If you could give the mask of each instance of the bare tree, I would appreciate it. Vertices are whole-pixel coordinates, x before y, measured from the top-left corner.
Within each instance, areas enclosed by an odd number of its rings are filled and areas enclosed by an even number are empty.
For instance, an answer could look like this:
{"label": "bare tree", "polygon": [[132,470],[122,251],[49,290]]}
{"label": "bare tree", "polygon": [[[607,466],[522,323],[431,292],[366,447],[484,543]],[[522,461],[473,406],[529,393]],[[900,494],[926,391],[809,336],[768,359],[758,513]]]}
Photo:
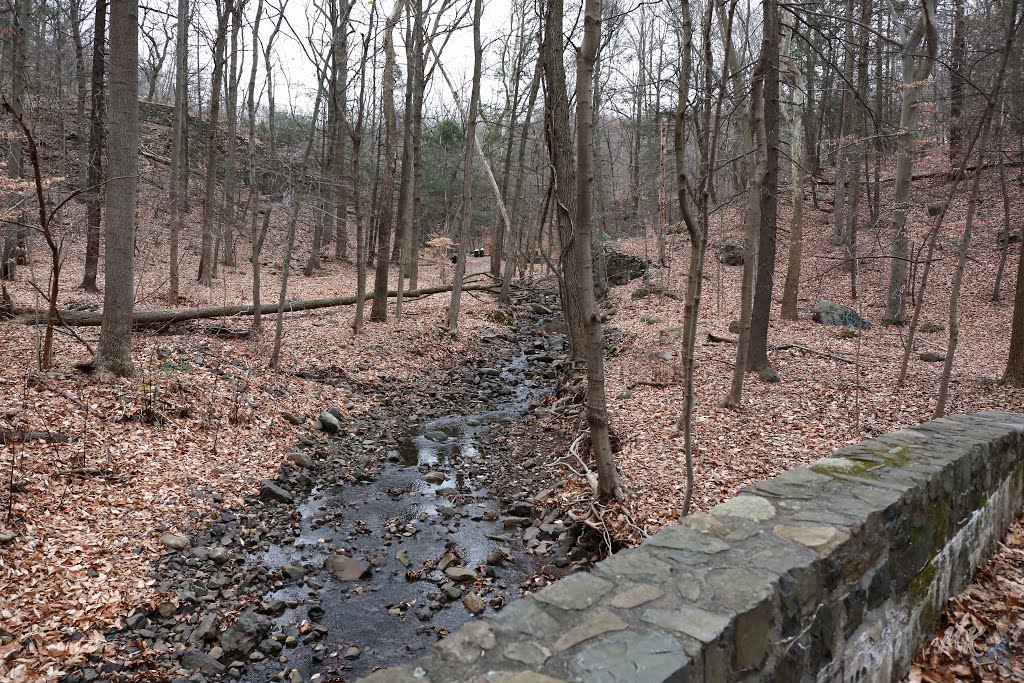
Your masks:
{"label": "bare tree", "polygon": [[467,249],[472,219],[474,146],[476,142],[476,128],[479,105],[482,62],[481,30],[482,0],[474,0],[473,25],[474,66],[470,98],[466,121],[465,144],[463,171],[463,200],[455,271],[447,323],[449,331],[453,333],[457,332],[462,288],[465,269]]}
{"label": "bare tree", "polygon": [[[148,89],[146,100],[152,102],[155,98],[158,81],[169,51],[171,40],[169,20],[170,15],[162,11],[150,11],[145,7],[141,7],[145,12],[139,28],[147,48],[147,52],[140,66],[146,78]],[[179,15],[178,21],[182,20]]]}
{"label": "bare tree", "polygon": [[938,34],[935,22],[936,0],[921,0],[921,9],[908,20],[909,31],[890,3],[892,17],[902,49],[902,76],[900,121],[896,138],[897,156],[894,196],[894,208],[892,216],[893,239],[891,248],[890,279],[883,323],[902,326],[906,321],[906,297],[909,255],[906,221],[910,205],[911,185],[917,123],[919,115],[918,100],[925,81],[929,78],[938,51]]}
{"label": "bare tree", "polygon": [[[545,98],[544,109],[546,138],[553,177],[553,190],[554,220],[562,250],[560,257],[560,285],[579,278],[576,260],[568,257],[572,239],[574,218],[572,208],[576,206],[575,188],[576,184],[574,164],[570,138],[570,113],[564,62],[564,36],[562,27],[564,8],[562,0],[549,0],[545,12],[543,38],[540,51],[544,80]],[[577,290],[561,286],[564,316],[568,327],[572,361],[583,362],[585,355],[584,318],[580,309]]]}
{"label": "bare tree", "polygon": [[281,286],[278,304],[275,336],[270,366],[275,369],[279,367],[283,336],[283,321],[287,297],[287,288],[291,264],[292,249],[294,245],[298,215],[301,205],[300,188],[310,160],[316,135],[317,123],[324,91],[322,78],[318,82],[318,87],[304,152],[300,166],[291,173],[291,186],[286,197],[286,205],[290,204],[290,215],[284,253],[282,263]]}
{"label": "bare tree", "polygon": [[767,340],[773,292],[778,212],[779,124],[779,29],[778,6],[775,0],[763,0],[763,49],[768,51],[766,70],[763,77],[763,100],[761,125],[764,130],[764,168],[758,184],[759,198],[759,231],[756,254],[756,271],[751,314],[751,326],[747,360],[748,370],[758,372],[762,380],[774,381],[779,378],[770,365]]}
{"label": "bare tree", "polygon": [[348,198],[347,169],[344,159],[344,125],[347,96],[348,22],[352,4],[346,1],[328,0],[328,16],[332,33],[331,48],[331,71],[329,79],[329,118],[332,123],[331,134],[332,149],[331,156],[331,176],[334,182],[335,242],[335,261],[341,261],[347,258],[348,238]]}
{"label": "bare tree", "polygon": [[240,78],[238,60],[238,41],[242,26],[243,13],[248,0],[237,0],[232,10],[228,75],[226,91],[226,141],[227,151],[223,185],[222,210],[220,214],[220,229],[219,234],[223,236],[223,252],[221,263],[226,266],[233,267],[237,265],[237,252],[235,240],[235,215],[236,211],[235,188],[236,177],[235,166],[237,143],[236,131],[238,114],[237,110],[238,88]]}
{"label": "bare tree", "polygon": [[1024,240],[1022,240],[1019,255],[1010,339],[1007,363],[1003,378],[1003,382],[1011,386],[1024,387]]}
{"label": "bare tree", "polygon": [[89,162],[88,182],[86,244],[83,282],[81,286],[86,292],[97,293],[97,280],[102,212],[101,184],[103,179],[103,153],[105,142],[105,122],[106,118],[104,84],[104,79],[106,52],[106,17],[108,0],[96,0],[91,74]]}
{"label": "bare tree", "polygon": [[587,384],[586,401],[586,414],[590,432],[590,443],[598,474],[598,494],[601,499],[623,499],[625,495],[616,465],[611,445],[609,421],[605,391],[603,329],[595,303],[592,253],[594,160],[593,117],[593,97],[594,69],[601,38],[601,0],[585,0],[583,39],[578,53],[576,91],[577,110],[576,143],[577,158],[575,219],[571,247],[577,277],[566,282],[566,289],[574,288],[583,318]]}
{"label": "bare tree", "polygon": [[89,163],[88,146],[86,142],[86,126],[85,117],[86,95],[88,80],[84,51],[84,42],[82,34],[82,25],[84,20],[82,16],[82,0],[69,0],[69,19],[75,55],[75,78],[77,95],[76,114],[76,126],[75,130],[78,160],[78,190],[84,190],[88,184],[88,169]]}
{"label": "bare tree", "polygon": [[184,172],[188,165],[188,159],[186,155],[186,142],[188,117],[187,98],[188,74],[187,70],[189,7],[188,0],[178,0],[175,51],[175,82],[174,115],[172,130],[169,201],[171,211],[170,228],[170,243],[168,304],[177,305],[180,296],[179,273],[179,244],[184,214],[187,208],[186,194],[187,190],[186,178]]}
{"label": "bare tree", "polygon": [[[13,0],[14,8],[12,15],[11,38],[11,92],[12,98],[11,107],[17,117],[22,118],[25,112],[24,103],[27,79],[27,54],[26,35],[31,15],[31,0]],[[20,178],[24,176],[22,135],[17,135],[9,144],[8,173],[9,178]]]}
{"label": "bare tree", "polygon": [[765,78],[771,63],[772,41],[769,30],[764,30],[762,39],[761,54],[754,68],[750,98],[750,119],[755,141],[756,170],[750,182],[745,229],[745,255],[741,288],[741,304],[740,331],[735,362],[729,391],[721,405],[738,410],[741,404],[744,377],[747,367],[750,342],[756,257],[760,230],[761,197],[762,187],[766,184],[768,172],[767,152],[768,146],[765,118]]}
{"label": "bare tree", "polygon": [[252,330],[259,330],[261,326],[261,256],[271,216],[271,206],[264,210],[262,228],[259,227],[257,161],[255,138],[257,104],[255,90],[259,56],[259,33],[264,4],[263,0],[258,0],[255,14],[252,24],[252,47],[249,79],[247,93],[248,134],[247,143],[249,194],[250,237],[251,241],[250,261],[252,272],[252,297],[254,309],[252,325]]}
{"label": "bare tree", "polygon": [[215,267],[213,225],[216,205],[215,194],[218,160],[217,147],[220,103],[225,59],[228,24],[232,8],[232,0],[216,0],[217,26],[213,49],[213,71],[210,95],[209,120],[209,132],[207,142],[203,209],[201,221],[201,249],[198,276],[199,283],[205,286],[211,286]]}
{"label": "bare tree", "polygon": [[[387,319],[390,235],[394,218],[394,201],[397,145],[397,125],[394,101],[394,77],[396,56],[394,45],[394,30],[400,18],[404,0],[395,0],[395,5],[384,26],[384,42],[385,62],[383,74],[382,102],[385,140],[384,145],[384,159],[383,184],[377,214],[378,218],[377,222],[378,246],[374,287],[374,296],[370,317],[370,321],[383,321]],[[403,283],[400,273],[399,286]]]}
{"label": "bare tree", "polygon": [[359,93],[356,120],[353,125],[345,117],[345,121],[352,144],[351,174],[353,191],[353,206],[356,223],[357,290],[355,312],[351,327],[355,335],[363,329],[366,286],[366,225],[362,207],[362,196],[360,172],[360,160],[366,101],[366,83],[367,57],[373,36],[373,30],[376,18],[376,5],[372,5],[370,13],[369,24],[363,36],[361,61],[359,71]]}
{"label": "bare tree", "polygon": [[789,255],[781,305],[781,317],[786,320],[798,320],[797,304],[801,267],[804,222],[803,153],[804,132],[803,127],[803,113],[806,91],[806,82],[802,72],[791,54],[792,40],[791,22],[783,21],[780,54],[781,75],[787,84],[790,95],[790,102],[785,109],[785,115],[790,127],[790,150],[793,205],[790,226]]}
{"label": "bare tree", "polygon": [[955,164],[961,151],[963,134],[963,126],[961,120],[964,103],[964,90],[966,83],[963,73],[966,66],[966,27],[965,0],[954,0],[954,32],[952,40],[949,69],[950,87],[949,85],[950,103],[949,147],[949,156],[951,164]]}
{"label": "bare tree", "polygon": [[127,376],[133,373],[131,349],[134,301],[134,260],[139,128],[138,119],[138,4],[133,0],[111,0],[110,111],[112,119],[119,122],[118,134],[111,137],[108,143],[109,177],[106,188],[105,273],[105,289],[102,326],[93,365],[101,376]]}

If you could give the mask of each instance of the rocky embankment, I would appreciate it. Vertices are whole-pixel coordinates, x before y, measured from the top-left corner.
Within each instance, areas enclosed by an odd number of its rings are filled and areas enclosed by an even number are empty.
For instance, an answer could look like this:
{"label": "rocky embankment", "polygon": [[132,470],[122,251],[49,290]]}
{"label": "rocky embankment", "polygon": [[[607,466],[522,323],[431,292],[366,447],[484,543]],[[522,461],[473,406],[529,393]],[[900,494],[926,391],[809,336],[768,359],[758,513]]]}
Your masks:
{"label": "rocky embankment", "polygon": [[506,332],[479,340],[471,357],[440,383],[427,368],[421,378],[370,383],[354,380],[338,368],[305,371],[304,377],[331,384],[348,384],[354,395],[379,394],[381,409],[349,419],[330,407],[317,416],[281,416],[304,427],[299,443],[287,453],[279,477],[261,482],[257,496],[238,509],[219,507],[212,519],[195,512],[196,530],[192,535],[162,534],[167,549],[154,571],[161,599],[126,616],[123,628],[107,636],[119,644],[120,659],[96,661],[66,677],[66,681],[157,679],[180,681],[352,680],[379,667],[402,663],[475,616],[501,609],[508,602],[596,559],[581,525],[545,505],[559,473],[549,465],[564,445],[564,436],[542,424],[553,387],[565,366],[564,339],[559,335],[541,336],[536,330],[550,320],[549,301],[532,305],[531,312]]}

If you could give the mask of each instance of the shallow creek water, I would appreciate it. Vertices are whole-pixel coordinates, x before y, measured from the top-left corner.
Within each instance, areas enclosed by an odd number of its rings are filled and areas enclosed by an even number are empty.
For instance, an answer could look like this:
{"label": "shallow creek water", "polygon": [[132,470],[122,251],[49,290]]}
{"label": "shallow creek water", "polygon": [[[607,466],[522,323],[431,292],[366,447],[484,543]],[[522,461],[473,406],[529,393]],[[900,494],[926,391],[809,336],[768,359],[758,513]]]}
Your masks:
{"label": "shallow creek water", "polygon": [[[301,506],[301,534],[287,545],[276,545],[252,558],[275,570],[290,563],[320,568],[335,548],[354,558],[366,558],[374,568],[370,577],[344,582],[321,570],[264,597],[264,601],[281,600],[290,606],[275,621],[275,631],[314,621],[327,628],[327,636],[311,647],[285,648],[286,664],[272,658],[248,667],[243,681],[271,681],[284,667],[297,669],[305,680],[355,680],[379,667],[394,665],[414,657],[439,638],[439,630],[452,631],[473,617],[454,589],[479,592],[489,612],[520,595],[520,585],[541,565],[538,557],[524,553],[516,535],[504,530],[488,472],[500,467],[506,454],[486,445],[486,435],[494,422],[516,420],[545,392],[527,374],[530,357],[525,346],[499,371],[489,371],[501,389],[488,412],[446,415],[427,422],[404,439],[369,483],[316,488]],[[474,583],[453,583],[440,568],[429,569],[448,554],[449,565],[476,569],[479,577]],[[488,555],[501,546],[507,556],[500,566],[487,566]],[[428,568],[409,581],[406,572],[422,570],[425,562]],[[342,453],[347,445],[341,438],[334,445]]]}

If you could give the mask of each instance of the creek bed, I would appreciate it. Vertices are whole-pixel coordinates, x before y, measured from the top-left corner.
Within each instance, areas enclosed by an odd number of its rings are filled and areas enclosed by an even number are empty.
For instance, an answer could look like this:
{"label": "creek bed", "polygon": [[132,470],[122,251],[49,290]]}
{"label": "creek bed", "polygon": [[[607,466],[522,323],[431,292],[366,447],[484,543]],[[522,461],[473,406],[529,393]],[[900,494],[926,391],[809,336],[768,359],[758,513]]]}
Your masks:
{"label": "creek bed", "polygon": [[[379,666],[392,666],[411,658],[474,616],[462,597],[475,592],[481,600],[466,599],[476,610],[491,611],[520,596],[522,587],[542,566],[542,558],[525,552],[518,535],[504,528],[490,472],[508,455],[486,446],[487,434],[495,422],[517,420],[547,391],[527,376],[529,349],[523,348],[499,371],[490,370],[509,391],[496,397],[488,411],[469,414],[450,414],[428,421],[403,439],[370,481],[351,486],[318,486],[299,507],[301,528],[296,537],[252,557],[273,572],[289,566],[324,567],[329,557],[340,553],[356,562],[366,560],[371,568],[358,580],[341,580],[326,569],[266,595],[263,603],[282,601],[288,606],[275,620],[275,632],[302,631],[304,622],[320,624],[328,635],[311,646],[285,650],[287,665],[307,681],[315,673],[342,675],[348,680],[366,675]],[[269,658],[248,667],[243,681],[267,681],[282,671],[282,662]],[[477,579],[452,580],[444,569],[474,571]],[[332,448],[345,449],[344,441],[336,438]]]}

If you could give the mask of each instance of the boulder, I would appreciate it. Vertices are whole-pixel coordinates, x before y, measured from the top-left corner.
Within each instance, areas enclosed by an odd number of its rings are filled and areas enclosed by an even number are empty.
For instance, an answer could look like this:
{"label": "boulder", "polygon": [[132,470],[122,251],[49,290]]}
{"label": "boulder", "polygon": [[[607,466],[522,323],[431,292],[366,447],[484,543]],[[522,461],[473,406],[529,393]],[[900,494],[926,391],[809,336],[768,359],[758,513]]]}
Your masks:
{"label": "boulder", "polygon": [[446,576],[453,581],[458,582],[469,582],[474,581],[478,578],[476,572],[470,568],[457,566],[455,567],[448,567],[445,571]]}
{"label": "boulder", "polygon": [[318,420],[322,431],[329,434],[335,434],[339,432],[341,427],[339,420],[330,411],[325,411],[319,415]]}
{"label": "boulder", "polygon": [[535,302],[531,302],[527,305],[529,305],[533,312],[542,315],[549,315],[552,313],[551,309],[544,305],[540,303]]}
{"label": "boulder", "polygon": [[220,643],[225,652],[233,653],[248,654],[254,650],[257,645],[271,631],[272,621],[268,617],[253,611],[249,611],[242,614],[233,626],[221,635]]}
{"label": "boulder", "polygon": [[292,449],[285,453],[285,459],[298,466],[305,469],[311,469],[313,466],[313,461],[310,455],[298,449]]}
{"label": "boulder", "polygon": [[179,550],[187,549],[190,545],[189,537],[181,535],[168,533],[164,533],[159,539],[162,544],[172,549]]}
{"label": "boulder", "polygon": [[200,650],[190,648],[185,650],[181,657],[180,666],[188,671],[197,671],[205,676],[215,676],[224,673],[226,667],[213,657],[206,653]]}
{"label": "boulder", "polygon": [[286,490],[268,480],[264,480],[261,484],[260,493],[260,501],[267,502],[275,501],[285,503],[293,501],[293,496]]}
{"label": "boulder", "polygon": [[467,610],[473,614],[478,615],[482,613],[486,610],[486,606],[483,600],[478,593],[472,592],[468,592],[463,596],[462,601]]}
{"label": "boulder", "polygon": [[826,325],[847,327],[859,329],[866,329],[870,328],[870,323],[859,315],[855,310],[847,306],[826,300],[822,300],[814,307],[812,318],[815,322]]}
{"label": "boulder", "polygon": [[367,578],[371,572],[371,565],[367,560],[360,558],[356,558],[340,555],[331,555],[325,562],[324,568],[331,573],[335,578],[345,581],[353,581]]}
{"label": "boulder", "polygon": [[611,285],[623,285],[646,274],[649,267],[649,262],[641,257],[626,253],[607,246],[601,251],[604,258],[608,282]]}
{"label": "boulder", "polygon": [[727,266],[739,266],[744,264],[745,260],[745,248],[743,243],[729,239],[724,239],[716,245],[716,257],[719,262]]}
{"label": "boulder", "polygon": [[209,548],[207,556],[214,564],[223,565],[232,559],[232,553],[225,548],[217,546]]}

